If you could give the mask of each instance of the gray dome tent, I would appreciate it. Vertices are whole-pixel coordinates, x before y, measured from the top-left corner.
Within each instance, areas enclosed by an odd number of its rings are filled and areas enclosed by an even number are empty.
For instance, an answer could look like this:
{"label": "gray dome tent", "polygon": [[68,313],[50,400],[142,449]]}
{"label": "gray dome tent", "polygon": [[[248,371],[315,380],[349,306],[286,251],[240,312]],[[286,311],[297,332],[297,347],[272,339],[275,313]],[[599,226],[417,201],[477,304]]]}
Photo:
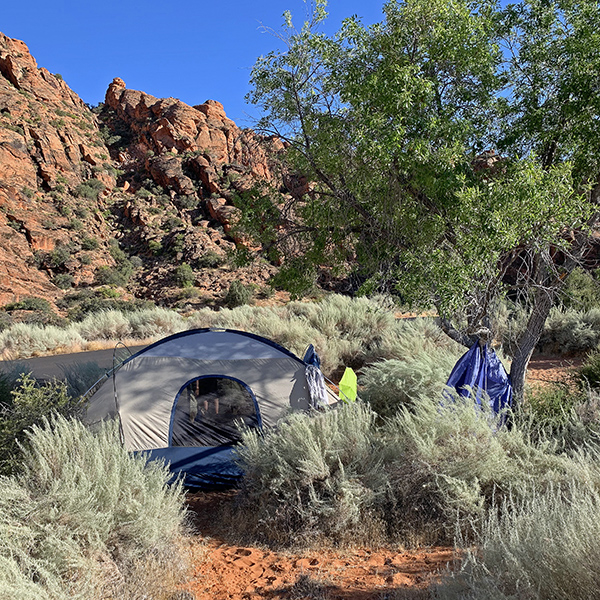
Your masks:
{"label": "gray dome tent", "polygon": [[149,346],[124,361],[92,395],[87,408],[86,422],[93,423],[112,417],[119,417],[124,446],[130,450],[147,452],[150,458],[164,458],[175,475],[182,474],[189,487],[210,488],[228,486],[236,482],[241,474],[232,460],[232,448],[239,439],[239,423],[258,428],[275,426],[280,418],[291,410],[303,410],[337,402],[335,395],[324,386],[322,376],[314,362],[306,362],[276,343],[256,335],[233,330],[197,329],[172,335]]}

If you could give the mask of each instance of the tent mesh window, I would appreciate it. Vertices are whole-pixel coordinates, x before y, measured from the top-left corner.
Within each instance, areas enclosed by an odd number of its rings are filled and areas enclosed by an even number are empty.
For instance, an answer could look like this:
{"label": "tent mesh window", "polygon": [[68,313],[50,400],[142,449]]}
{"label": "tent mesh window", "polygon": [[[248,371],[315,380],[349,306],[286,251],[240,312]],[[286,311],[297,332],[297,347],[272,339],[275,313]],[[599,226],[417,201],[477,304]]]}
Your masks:
{"label": "tent mesh window", "polygon": [[259,427],[254,400],[249,390],[238,381],[217,377],[208,377],[193,381],[183,389],[178,399],[173,417],[171,446],[195,447],[234,444],[240,441],[240,425],[248,427]]}

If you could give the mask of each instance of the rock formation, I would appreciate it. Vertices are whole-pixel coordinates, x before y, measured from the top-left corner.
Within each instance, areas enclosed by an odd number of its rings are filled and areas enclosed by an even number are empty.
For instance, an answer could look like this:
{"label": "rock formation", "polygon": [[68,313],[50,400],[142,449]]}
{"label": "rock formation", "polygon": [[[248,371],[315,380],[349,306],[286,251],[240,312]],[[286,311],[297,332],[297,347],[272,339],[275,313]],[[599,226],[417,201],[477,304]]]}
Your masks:
{"label": "rock formation", "polygon": [[0,306],[34,295],[54,303],[81,290],[108,284],[125,296],[133,295],[172,305],[182,300],[181,282],[177,283],[176,269],[184,263],[193,268],[195,291],[182,295],[203,302],[221,299],[234,278],[261,287],[276,268],[267,264],[257,268],[236,269],[227,265],[242,239],[234,227],[239,216],[232,200],[255,186],[258,181],[281,185],[272,162],[283,146],[278,140],[264,140],[249,130],[241,130],[226,115],[221,104],[212,99],[193,107],[173,98],[160,99],[129,88],[117,77],[108,87],[105,104],[91,110],[61,78],[38,66],[24,43],[0,34]]}
{"label": "rock formation", "polygon": [[[59,246],[67,247],[74,242],[73,221],[68,204],[67,194],[91,179],[98,181],[98,187],[112,187],[115,182],[107,148],[100,137],[96,118],[77,95],[57,76],[38,66],[24,43],[0,34],[0,305],[26,295],[56,299],[62,292],[51,282],[54,274],[51,270],[35,268],[36,253],[51,253]],[[101,217],[87,219],[86,234],[106,237]],[[74,283],[92,281],[92,269],[81,268],[74,275]],[[88,213],[98,209],[98,204],[94,201],[89,203]],[[79,251],[74,244],[70,249],[74,261]]]}

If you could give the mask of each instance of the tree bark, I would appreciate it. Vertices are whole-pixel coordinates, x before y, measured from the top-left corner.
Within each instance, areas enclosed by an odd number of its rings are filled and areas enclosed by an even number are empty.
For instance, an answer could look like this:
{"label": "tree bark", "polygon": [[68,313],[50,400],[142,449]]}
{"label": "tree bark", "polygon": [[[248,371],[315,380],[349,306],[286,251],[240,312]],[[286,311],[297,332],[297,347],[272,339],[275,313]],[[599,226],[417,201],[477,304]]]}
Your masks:
{"label": "tree bark", "polygon": [[438,322],[441,328],[446,335],[456,342],[468,348],[472,348],[470,347],[480,339],[476,336],[471,336],[455,328],[449,319],[440,318]]}
{"label": "tree bark", "polygon": [[523,398],[525,383],[525,377],[530,359],[535,348],[543,331],[544,326],[554,300],[555,290],[550,290],[539,288],[535,291],[533,308],[526,327],[517,344],[517,350],[513,358],[510,371],[510,377],[513,388],[513,406],[516,407],[522,402]]}

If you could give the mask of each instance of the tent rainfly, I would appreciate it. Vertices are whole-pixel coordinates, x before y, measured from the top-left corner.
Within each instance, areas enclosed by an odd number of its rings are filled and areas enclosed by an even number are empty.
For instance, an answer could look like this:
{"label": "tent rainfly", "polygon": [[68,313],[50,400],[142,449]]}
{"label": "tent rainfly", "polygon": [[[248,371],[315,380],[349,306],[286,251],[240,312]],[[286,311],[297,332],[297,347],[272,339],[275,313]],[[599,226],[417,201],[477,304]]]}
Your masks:
{"label": "tent rainfly", "polygon": [[169,466],[175,477],[181,475],[189,488],[211,489],[235,485],[242,474],[233,461],[233,446],[240,440],[239,424],[252,428],[272,427],[291,410],[305,410],[335,403],[337,398],[325,385],[319,367],[318,357],[311,345],[303,360],[271,340],[253,334],[234,330],[198,329],[175,334],[146,347],[123,362],[90,397],[85,420],[91,424],[110,418],[119,418],[123,444],[128,450],[147,453],[150,459],[163,459]]}

